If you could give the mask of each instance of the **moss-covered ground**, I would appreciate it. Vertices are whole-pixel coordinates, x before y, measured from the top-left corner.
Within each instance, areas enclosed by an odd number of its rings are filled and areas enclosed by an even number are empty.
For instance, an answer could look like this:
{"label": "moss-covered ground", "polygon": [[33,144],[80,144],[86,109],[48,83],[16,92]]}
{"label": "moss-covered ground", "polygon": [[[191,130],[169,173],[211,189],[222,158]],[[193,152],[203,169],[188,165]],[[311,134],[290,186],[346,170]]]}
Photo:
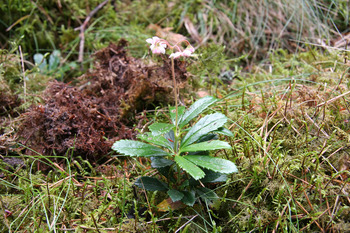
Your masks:
{"label": "moss-covered ground", "polygon": [[[151,1],[33,1],[7,1],[0,7],[0,232],[350,232],[350,101],[349,52],[348,48],[349,6],[347,1]],[[201,96],[210,95],[220,98],[220,102],[210,108],[209,112],[221,112],[229,118],[228,127],[235,136],[226,139],[234,149],[218,151],[215,155],[233,161],[239,169],[239,173],[230,175],[226,182],[211,184],[209,188],[215,189],[220,198],[214,205],[198,200],[193,207],[163,210],[159,205],[168,196],[159,192],[147,192],[134,186],[133,182],[141,175],[157,175],[147,159],[121,157],[109,148],[119,138],[134,138],[138,131],[143,131],[154,121],[167,121],[167,108],[173,103],[169,60],[150,54],[145,40],[155,35],[172,40],[186,36],[196,49],[196,57],[176,63],[176,72],[181,88],[181,104],[188,106]]]}

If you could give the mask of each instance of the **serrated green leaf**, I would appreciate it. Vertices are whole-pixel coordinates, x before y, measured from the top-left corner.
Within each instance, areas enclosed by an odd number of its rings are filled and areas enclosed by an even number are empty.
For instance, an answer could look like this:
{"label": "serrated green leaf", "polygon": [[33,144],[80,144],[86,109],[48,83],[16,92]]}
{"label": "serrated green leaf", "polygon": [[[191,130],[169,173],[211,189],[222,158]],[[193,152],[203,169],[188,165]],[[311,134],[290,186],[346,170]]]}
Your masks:
{"label": "serrated green leaf", "polygon": [[165,138],[165,137],[161,135],[157,136],[152,135],[152,133],[148,132],[146,133],[137,135],[138,138],[143,141],[159,146],[166,148],[170,150],[174,149],[173,148],[173,143]]}
{"label": "serrated green leaf", "polygon": [[217,131],[214,131],[219,134],[231,137],[234,137],[234,134],[228,129],[224,127],[219,128]]}
{"label": "serrated green leaf", "polygon": [[227,175],[222,173],[212,171],[208,169],[203,168],[203,170],[205,173],[206,174],[204,178],[200,180],[203,183],[209,183],[224,182],[228,179]]}
{"label": "serrated green leaf", "polygon": [[219,209],[220,204],[220,200],[218,196],[213,190],[203,187],[198,187],[197,189],[196,187],[196,192],[201,199],[206,202],[212,207],[210,208]]}
{"label": "serrated green leaf", "polygon": [[209,169],[213,171],[228,174],[238,172],[236,165],[232,162],[228,160],[223,159],[209,156],[192,155],[191,155],[184,156],[185,159],[201,167]]}
{"label": "serrated green leaf", "polygon": [[[222,174],[224,173],[217,172],[204,168],[201,169],[206,173],[204,174],[206,174],[204,178],[200,179],[200,182],[204,184],[205,183],[211,183],[224,182],[228,180],[227,174]],[[190,178],[189,181],[189,186],[196,187],[201,185],[200,183],[192,178]]]}
{"label": "serrated green leaf", "polygon": [[163,191],[168,190],[168,186],[163,182],[157,179],[152,177],[148,177],[144,176],[137,179],[134,184],[135,185],[140,188],[144,188],[145,190],[152,191]]}
{"label": "serrated green leaf", "polygon": [[164,176],[169,182],[176,182],[176,177],[174,177],[172,169],[169,168],[171,167],[166,166],[168,167],[162,167],[156,168],[159,173],[160,174]]}
{"label": "serrated green leaf", "polygon": [[200,198],[201,198],[206,201],[215,201],[219,199],[219,198],[216,193],[212,190],[204,187],[200,187],[196,188],[196,191]]}
{"label": "serrated green leaf", "polygon": [[113,144],[112,149],[122,154],[130,156],[139,156],[143,157],[158,156],[165,156],[169,155],[168,153],[163,150],[159,148],[146,143],[130,140],[119,140]]}
{"label": "serrated green leaf", "polygon": [[203,178],[205,175],[205,173],[198,167],[194,164],[183,157],[181,156],[175,156],[174,160],[180,167],[188,173],[196,180]]}
{"label": "serrated green leaf", "polygon": [[189,206],[193,206],[195,202],[195,195],[194,191],[191,192],[187,191],[183,191],[181,192],[185,195],[184,196],[181,200],[183,203]]}
{"label": "serrated green leaf", "polygon": [[[217,140],[218,138],[219,137],[215,134],[210,133],[208,134],[207,134],[201,137],[196,143],[204,142],[212,140]],[[196,151],[192,152],[187,153],[190,155],[209,155],[209,151]]]}
{"label": "serrated green leaf", "polygon": [[[175,126],[176,116],[176,107],[170,107],[169,110],[170,116],[173,123]],[[178,106],[178,123],[179,125],[179,121],[182,117],[185,111],[185,107],[183,106]]]}
{"label": "serrated green leaf", "polygon": [[171,130],[169,132],[163,135],[164,137],[168,142],[171,149],[169,150],[173,150],[174,149],[174,145],[175,137],[174,132],[175,131]]}
{"label": "serrated green leaf", "polygon": [[211,96],[207,96],[198,100],[193,104],[190,107],[182,116],[179,121],[179,126],[182,127],[183,127],[188,123],[194,118],[204,111],[209,106],[217,101],[217,99]]}
{"label": "serrated green leaf", "polygon": [[180,201],[184,196],[185,195],[181,192],[177,190],[173,189],[169,190],[167,191],[169,192],[167,192],[170,198],[171,198],[173,202]]}
{"label": "serrated green leaf", "polygon": [[168,132],[173,129],[174,125],[165,123],[158,123],[156,122],[149,126],[149,130],[151,131],[153,136],[156,136],[164,134]]}
{"label": "serrated green leaf", "polygon": [[151,165],[153,168],[157,168],[166,167],[172,165],[174,162],[172,160],[166,159],[162,157],[154,157],[150,159],[152,160]]}
{"label": "serrated green leaf", "polygon": [[203,136],[211,132],[216,130],[221,127],[225,124],[227,120],[226,116],[220,113],[215,113],[206,116],[199,120],[195,125],[191,127],[187,134],[184,137],[181,143],[181,148],[185,147],[195,142],[201,138]]}
{"label": "serrated green leaf", "polygon": [[178,188],[181,190],[185,190],[187,186],[188,188],[189,184],[189,180],[188,179],[182,182],[182,183]]}
{"label": "serrated green leaf", "polygon": [[209,156],[210,154],[210,152],[208,151],[198,151],[194,152],[188,152],[188,155],[198,155],[205,156],[205,155]]}
{"label": "serrated green leaf", "polygon": [[192,144],[183,148],[180,149],[181,152],[189,152],[204,151],[222,149],[230,149],[231,147],[228,143],[223,141],[217,140],[211,140],[213,141],[208,141]]}
{"label": "serrated green leaf", "polygon": [[197,143],[202,142],[214,140],[218,140],[219,138],[217,134],[213,133],[208,133],[210,134],[207,134],[201,137],[197,142]]}

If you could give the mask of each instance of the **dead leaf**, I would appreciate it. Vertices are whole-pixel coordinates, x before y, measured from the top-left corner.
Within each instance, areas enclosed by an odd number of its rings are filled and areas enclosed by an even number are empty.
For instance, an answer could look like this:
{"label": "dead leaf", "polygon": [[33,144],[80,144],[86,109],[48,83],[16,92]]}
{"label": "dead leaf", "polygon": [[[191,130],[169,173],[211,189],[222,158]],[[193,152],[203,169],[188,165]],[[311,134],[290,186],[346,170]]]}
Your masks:
{"label": "dead leaf", "polygon": [[147,28],[151,30],[155,31],[155,35],[160,38],[167,40],[171,45],[173,45],[187,39],[186,37],[180,34],[172,32],[170,31],[174,28],[169,27],[165,28],[163,28],[155,24],[150,24]]}
{"label": "dead leaf", "polygon": [[206,91],[198,91],[197,94],[198,97],[201,98],[209,95],[210,94]]}
{"label": "dead leaf", "polygon": [[171,208],[171,210],[175,210],[180,209],[185,207],[185,204],[184,204],[180,201],[173,202],[171,199],[172,198],[168,198],[166,199],[165,199],[160,203],[157,205],[158,209],[158,211],[163,212],[169,211]]}
{"label": "dead leaf", "polygon": [[199,44],[202,42],[202,39],[199,34],[196,28],[190,19],[186,16],[185,18],[184,16],[184,22],[185,28],[186,28],[188,32],[195,41]]}

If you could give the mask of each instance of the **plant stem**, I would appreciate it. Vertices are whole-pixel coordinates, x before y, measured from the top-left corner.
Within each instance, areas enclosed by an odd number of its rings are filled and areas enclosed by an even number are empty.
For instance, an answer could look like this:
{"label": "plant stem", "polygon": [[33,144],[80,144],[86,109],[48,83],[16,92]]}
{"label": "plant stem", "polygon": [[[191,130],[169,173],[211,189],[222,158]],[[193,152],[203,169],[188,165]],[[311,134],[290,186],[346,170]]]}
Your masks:
{"label": "plant stem", "polygon": [[174,58],[171,58],[171,68],[173,81],[174,89],[175,107],[175,115],[176,113],[175,120],[175,126],[174,139],[175,137],[174,144],[174,150],[177,155],[178,150],[177,146],[178,142],[177,143],[178,139],[178,101],[177,86],[175,77],[174,62]]}
{"label": "plant stem", "polygon": [[[178,152],[178,140],[179,136],[178,129],[178,98],[177,85],[175,77],[174,58],[171,58],[171,66],[173,82],[174,89],[175,107],[175,114],[176,114],[175,119],[175,123],[174,142],[174,156],[180,156],[180,154]],[[176,163],[177,173],[177,185],[180,185],[181,183],[181,170],[180,166]]]}

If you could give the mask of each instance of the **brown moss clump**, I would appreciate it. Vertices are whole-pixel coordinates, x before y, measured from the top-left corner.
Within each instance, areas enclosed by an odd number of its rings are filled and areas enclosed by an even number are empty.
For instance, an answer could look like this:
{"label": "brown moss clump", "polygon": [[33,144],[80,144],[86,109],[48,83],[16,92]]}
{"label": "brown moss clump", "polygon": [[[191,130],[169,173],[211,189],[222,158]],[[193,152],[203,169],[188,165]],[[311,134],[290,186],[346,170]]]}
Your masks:
{"label": "brown moss clump", "polygon": [[14,110],[21,104],[21,102],[17,95],[15,95],[5,81],[0,78],[0,133],[3,133],[1,127],[8,117],[14,117],[18,116],[18,112]]}
{"label": "brown moss clump", "polygon": [[[80,79],[85,92],[89,95],[96,95],[99,97],[110,98],[102,104],[111,104],[118,101],[118,110],[123,122],[128,122],[129,118],[133,119],[135,112],[139,112],[145,109],[155,108],[153,106],[166,104],[173,101],[173,94],[172,96],[173,86],[171,72],[171,64],[169,59],[164,58],[164,62],[162,66],[154,65],[146,65],[142,60],[127,56],[127,52],[125,49],[128,43],[124,40],[120,40],[118,45],[111,44],[106,48],[99,51],[96,54],[97,61],[95,70],[84,75]],[[185,87],[185,81],[187,78],[186,63],[179,61],[175,61],[175,75],[180,87]]]}
{"label": "brown moss clump", "polygon": [[[145,65],[142,61],[129,56],[125,48],[127,44],[125,40],[121,40],[117,45],[111,44],[106,48],[96,53],[97,60],[95,69],[79,78],[78,85],[74,86],[58,82],[51,82],[43,96],[44,104],[32,107],[28,112],[22,115],[23,121],[19,130],[18,134],[22,139],[22,143],[40,153],[46,155],[54,154],[63,156],[70,147],[75,149],[74,155],[79,155],[83,157],[95,160],[108,153],[114,141],[123,138],[131,138],[135,136],[134,126],[136,122],[136,113],[149,109],[160,104],[165,105],[172,102],[172,80],[169,60],[165,61],[163,66]],[[176,76],[181,87],[185,87],[186,76],[186,63],[176,62]]]}
{"label": "brown moss clump", "polygon": [[21,102],[17,95],[13,94],[5,83],[0,80],[0,155],[6,155],[9,147],[13,146],[15,143],[15,138],[12,134],[13,130],[11,126],[13,118],[18,116],[18,112],[15,110],[21,103]]}

